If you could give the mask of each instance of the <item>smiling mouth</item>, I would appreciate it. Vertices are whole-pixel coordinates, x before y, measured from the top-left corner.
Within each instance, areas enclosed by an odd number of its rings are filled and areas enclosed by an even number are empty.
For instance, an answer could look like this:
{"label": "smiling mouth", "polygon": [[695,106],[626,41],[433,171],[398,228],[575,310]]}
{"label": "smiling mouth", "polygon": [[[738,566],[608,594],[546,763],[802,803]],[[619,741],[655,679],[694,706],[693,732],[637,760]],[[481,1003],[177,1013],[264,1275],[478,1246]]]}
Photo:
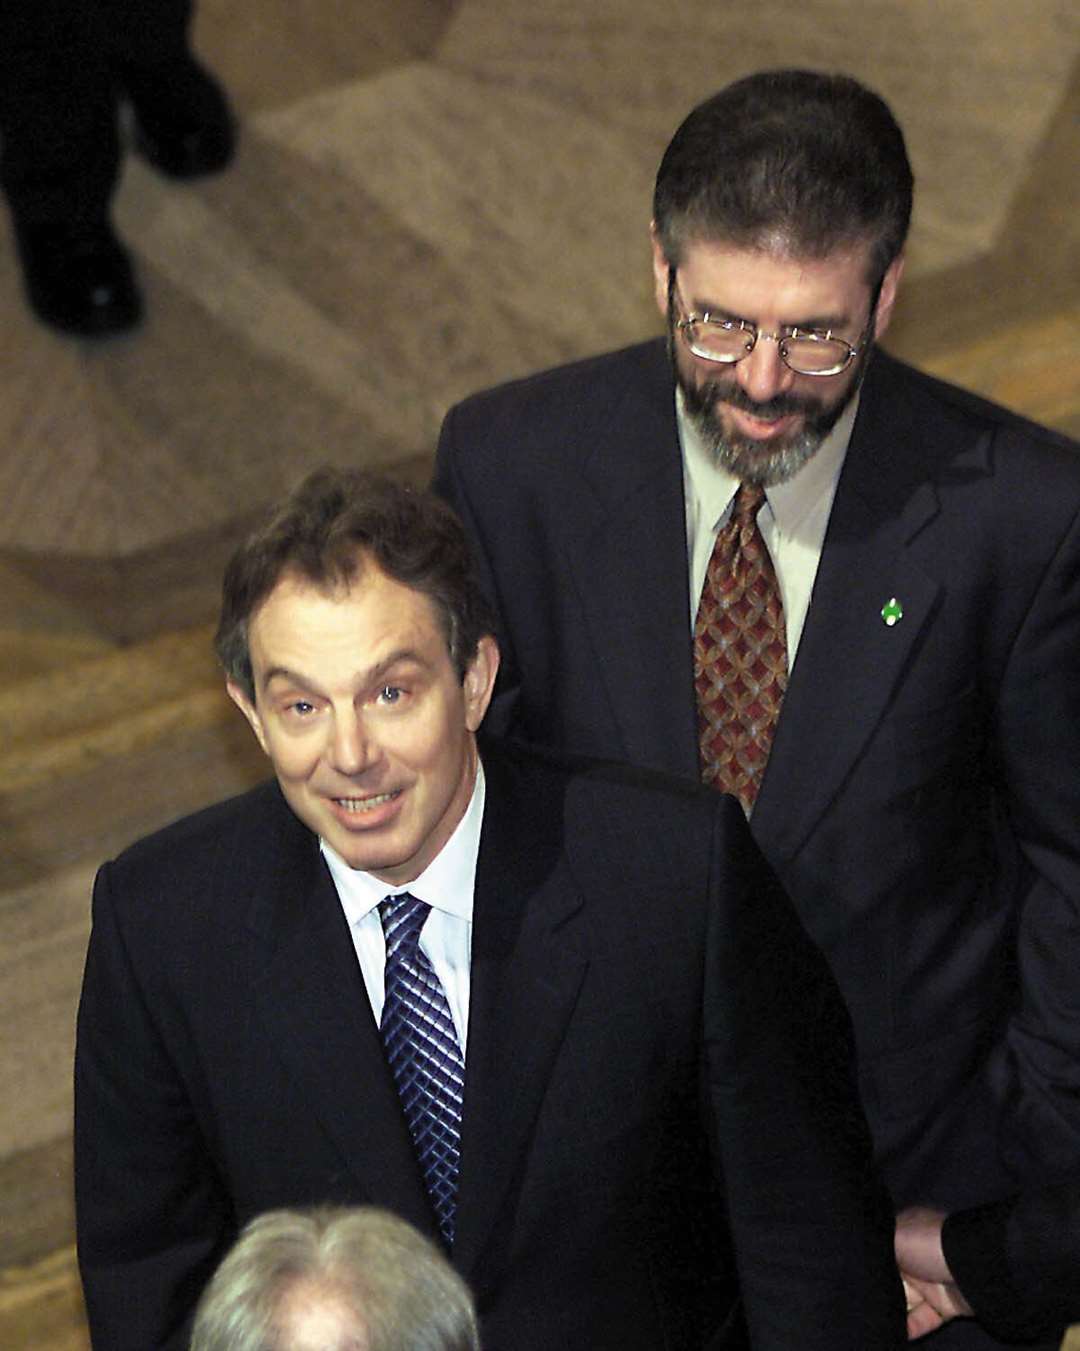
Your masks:
{"label": "smiling mouth", "polygon": [[390,792],[362,798],[352,798],[336,797],[332,799],[337,806],[350,813],[361,814],[371,811],[397,798],[403,790],[394,790]]}
{"label": "smiling mouth", "polygon": [[766,439],[792,425],[796,415],[792,413],[782,414],[778,416],[762,417],[734,406],[730,406],[736,428],[740,427],[748,433]]}

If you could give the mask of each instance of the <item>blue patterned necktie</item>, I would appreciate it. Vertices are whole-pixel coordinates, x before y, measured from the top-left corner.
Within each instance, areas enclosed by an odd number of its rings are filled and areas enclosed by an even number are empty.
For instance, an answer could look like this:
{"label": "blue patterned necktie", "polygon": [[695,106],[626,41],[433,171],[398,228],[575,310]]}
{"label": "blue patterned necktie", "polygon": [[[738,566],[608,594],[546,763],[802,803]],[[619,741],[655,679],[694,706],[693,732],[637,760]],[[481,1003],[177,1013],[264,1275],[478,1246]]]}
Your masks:
{"label": "blue patterned necktie", "polygon": [[407,892],[385,898],[378,906],[386,942],[385,997],[381,1023],[381,1035],[419,1161],[422,1175],[447,1246],[453,1245],[465,1068],[445,992],[426,955],[419,948],[419,935],[431,908]]}

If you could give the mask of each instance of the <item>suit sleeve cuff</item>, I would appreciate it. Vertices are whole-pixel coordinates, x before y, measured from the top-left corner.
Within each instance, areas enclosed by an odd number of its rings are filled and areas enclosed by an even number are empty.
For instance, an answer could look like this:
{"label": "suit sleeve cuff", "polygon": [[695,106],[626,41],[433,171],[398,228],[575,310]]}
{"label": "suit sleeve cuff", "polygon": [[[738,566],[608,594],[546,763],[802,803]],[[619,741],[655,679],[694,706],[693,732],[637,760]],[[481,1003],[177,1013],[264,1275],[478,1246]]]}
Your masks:
{"label": "suit sleeve cuff", "polygon": [[942,1231],[942,1249],[947,1264],[959,1289],[973,1309],[979,1322],[995,1337],[1010,1340],[1028,1340],[1053,1327],[1047,1320],[1047,1313],[1033,1306],[1031,1292],[1021,1285],[1009,1252],[1010,1219],[1019,1199],[1013,1198],[954,1213],[946,1217]]}

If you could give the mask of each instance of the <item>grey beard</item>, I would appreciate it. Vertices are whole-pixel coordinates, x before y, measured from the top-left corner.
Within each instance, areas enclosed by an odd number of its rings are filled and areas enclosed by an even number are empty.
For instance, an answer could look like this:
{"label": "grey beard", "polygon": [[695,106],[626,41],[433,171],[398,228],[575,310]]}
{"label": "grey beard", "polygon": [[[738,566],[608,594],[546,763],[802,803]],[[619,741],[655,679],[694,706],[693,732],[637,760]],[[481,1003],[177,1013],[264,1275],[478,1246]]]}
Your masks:
{"label": "grey beard", "polygon": [[[711,381],[702,388],[693,387],[684,379],[672,352],[675,375],[683,394],[685,413],[720,466],[742,482],[769,487],[789,481],[813,457],[852,401],[862,382],[870,349],[866,347],[857,360],[855,375],[847,395],[834,406],[823,408],[818,401],[783,395],[757,405],[735,384],[724,388]],[[753,439],[726,434],[715,410],[721,402],[761,417],[779,417],[791,413],[803,413],[805,420],[802,432],[772,449]]]}
{"label": "grey beard", "polygon": [[[740,481],[768,488],[788,481],[795,476],[819,449],[855,396],[862,383],[872,347],[866,340],[856,361],[854,376],[846,397],[834,407],[823,408],[818,400],[782,395],[757,405],[733,381],[724,387],[713,380],[700,389],[685,379],[677,359],[673,311],[669,315],[668,351],[676,381],[682,391],[684,411],[706,446],[711,450],[717,463]],[[726,435],[715,409],[721,402],[762,417],[779,417],[789,413],[802,413],[805,418],[803,430],[793,439],[771,449],[750,438]]]}
{"label": "grey beard", "polygon": [[726,470],[739,481],[767,488],[789,481],[808,462],[821,446],[826,434],[807,426],[792,440],[774,450],[764,450],[760,443],[747,438],[726,436],[711,418],[687,412],[699,434],[712,452],[718,466]]}

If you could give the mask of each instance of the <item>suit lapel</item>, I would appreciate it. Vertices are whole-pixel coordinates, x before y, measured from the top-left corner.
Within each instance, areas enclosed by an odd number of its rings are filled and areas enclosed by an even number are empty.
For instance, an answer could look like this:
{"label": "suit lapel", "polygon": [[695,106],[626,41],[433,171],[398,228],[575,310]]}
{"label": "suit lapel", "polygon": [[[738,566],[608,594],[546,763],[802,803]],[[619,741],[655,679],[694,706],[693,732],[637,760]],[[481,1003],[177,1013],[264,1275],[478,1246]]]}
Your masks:
{"label": "suit lapel", "polygon": [[[587,964],[579,914],[583,903],[563,860],[561,779],[521,771],[505,754],[487,746],[483,756],[488,784],[475,891],[469,1030],[455,1265],[479,1279],[485,1263],[500,1261],[496,1224],[529,1148],[533,1127]],[[315,840],[280,802],[274,824],[258,847],[235,851],[260,860],[259,871],[242,880],[253,938],[266,946],[265,962],[252,990],[255,1010],[296,1085],[297,1097],[316,1115],[370,1203],[388,1206],[434,1237],[437,1231],[338,899]]]}
{"label": "suit lapel", "polygon": [[[595,644],[597,679],[606,689],[627,760],[684,775],[697,771],[696,720],[693,704],[692,654],[688,638],[689,590],[682,469],[675,415],[673,382],[664,346],[658,342],[642,350],[642,367],[620,386],[618,400],[599,412],[605,435],[597,437],[582,470],[584,496],[574,507],[580,514],[576,535],[580,543],[571,560],[589,634]],[[673,680],[680,697],[672,698]]]}
{"label": "suit lapel", "polygon": [[252,883],[249,922],[267,945],[267,960],[254,990],[256,1010],[295,1083],[297,1098],[318,1118],[370,1202],[393,1208],[427,1233],[436,1233],[432,1211],[424,1190],[397,1094],[383,1052],[344,914],[314,837],[289,813],[263,857],[263,869]]}
{"label": "suit lapel", "polygon": [[[857,421],[838,489],[796,663],[753,821],[754,834],[777,861],[792,858],[836,795],[886,710],[918,639],[940,596],[941,581],[923,571],[910,545],[939,511],[938,482],[945,462],[963,474],[988,472],[984,447],[964,444],[965,424],[948,422],[939,408],[932,423],[919,420],[916,396],[906,397],[899,365],[879,350],[868,371]],[[625,759],[696,779],[698,760],[683,486],[671,376],[662,342],[645,348],[638,371],[628,371],[621,401],[601,410],[609,435],[597,438],[582,471],[584,488],[574,577],[596,646],[597,671],[620,730]],[[881,610],[894,597],[902,604],[903,618],[889,627]]]}
{"label": "suit lapel", "polygon": [[475,892],[469,1029],[455,1264],[480,1283],[481,1264],[501,1261],[497,1221],[524,1164],[536,1119],[587,965],[580,914],[583,900],[568,877],[561,850],[562,800],[544,775],[522,772],[491,745],[483,747],[487,790]]}
{"label": "suit lapel", "polygon": [[[753,832],[777,863],[793,857],[836,795],[888,707],[925,624],[938,604],[942,583],[922,569],[909,545],[941,509],[936,480],[946,453],[956,459],[957,446],[928,441],[909,405],[895,391],[897,378],[889,358],[878,353],[869,372],[857,422],[836,495],[805,626],[762,788],[753,815]],[[903,614],[891,627],[882,616],[882,608],[895,598]],[[979,470],[977,453],[970,466]]]}

